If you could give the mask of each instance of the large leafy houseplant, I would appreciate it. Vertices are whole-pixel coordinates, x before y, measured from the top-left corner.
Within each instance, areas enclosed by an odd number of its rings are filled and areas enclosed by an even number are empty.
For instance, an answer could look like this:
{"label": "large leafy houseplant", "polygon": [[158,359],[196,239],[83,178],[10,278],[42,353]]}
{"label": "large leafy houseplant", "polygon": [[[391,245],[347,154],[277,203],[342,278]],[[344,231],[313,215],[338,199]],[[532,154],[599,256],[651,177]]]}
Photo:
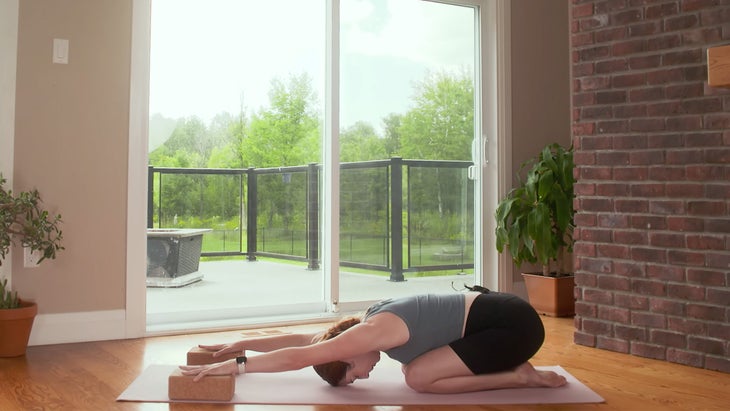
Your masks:
{"label": "large leafy houseplant", "polygon": [[573,202],[574,196],[573,186],[575,182],[574,174],[573,147],[566,149],[556,143],[546,145],[537,157],[523,164],[522,170],[530,166],[525,178],[501,200],[495,213],[496,223],[496,248],[501,253],[507,247],[515,264],[519,266],[525,262],[542,265],[542,276],[562,276],[570,274],[563,271],[566,252],[571,252],[573,244],[574,214]]}
{"label": "large leafy houseplant", "polygon": [[[15,194],[4,186],[6,179],[0,175],[0,266],[8,253],[13,242],[40,254],[38,262],[48,259],[54,259],[58,251],[62,250],[62,231],[60,230],[61,216],[57,215],[53,216],[41,207],[41,200],[39,192],[35,189]],[[10,309],[19,307],[19,299],[16,292],[12,292],[6,288],[7,278],[0,285],[0,309]]]}

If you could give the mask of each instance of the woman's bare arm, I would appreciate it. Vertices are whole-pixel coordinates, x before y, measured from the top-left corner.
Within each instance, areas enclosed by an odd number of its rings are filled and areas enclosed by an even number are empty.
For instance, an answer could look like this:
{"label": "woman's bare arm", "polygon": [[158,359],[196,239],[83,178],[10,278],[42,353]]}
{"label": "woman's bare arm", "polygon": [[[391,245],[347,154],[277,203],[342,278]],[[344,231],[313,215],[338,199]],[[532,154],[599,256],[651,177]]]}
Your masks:
{"label": "woman's bare arm", "polygon": [[[382,342],[380,330],[368,323],[360,323],[332,339],[314,344],[305,344],[272,350],[258,355],[248,356],[245,368],[247,373],[263,373],[289,371],[327,362],[346,359],[371,351],[380,350]],[[215,375],[234,374],[238,372],[238,366],[235,360],[229,360],[220,363],[197,366],[180,366],[184,374],[196,376],[195,381],[206,375]],[[234,347],[232,351],[241,347]],[[268,344],[265,348],[271,348]]]}
{"label": "woman's bare arm", "polygon": [[275,372],[292,370],[333,361],[347,359],[373,351],[384,351],[403,344],[408,340],[409,334],[406,324],[397,316],[389,312],[384,312],[371,317],[365,321],[354,326],[334,338],[314,344],[285,348],[250,357],[246,366],[246,372]]}
{"label": "woman's bare arm", "polygon": [[319,332],[312,333],[281,334],[249,338],[232,343],[207,345],[202,344],[198,347],[211,351],[216,351],[213,357],[232,352],[254,351],[257,352],[268,352],[288,347],[298,347],[313,344]]}

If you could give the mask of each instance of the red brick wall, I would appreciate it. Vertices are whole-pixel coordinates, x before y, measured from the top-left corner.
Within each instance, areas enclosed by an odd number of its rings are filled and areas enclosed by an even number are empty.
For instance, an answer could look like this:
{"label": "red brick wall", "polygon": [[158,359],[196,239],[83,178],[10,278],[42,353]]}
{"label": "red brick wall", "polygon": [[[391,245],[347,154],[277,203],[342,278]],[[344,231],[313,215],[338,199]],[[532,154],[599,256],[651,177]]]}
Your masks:
{"label": "red brick wall", "polygon": [[730,44],[730,0],[686,0],[664,1],[621,0],[571,0],[571,24],[573,141],[576,151],[576,284],[575,343],[714,370],[730,371],[730,90],[707,87],[707,47]]}

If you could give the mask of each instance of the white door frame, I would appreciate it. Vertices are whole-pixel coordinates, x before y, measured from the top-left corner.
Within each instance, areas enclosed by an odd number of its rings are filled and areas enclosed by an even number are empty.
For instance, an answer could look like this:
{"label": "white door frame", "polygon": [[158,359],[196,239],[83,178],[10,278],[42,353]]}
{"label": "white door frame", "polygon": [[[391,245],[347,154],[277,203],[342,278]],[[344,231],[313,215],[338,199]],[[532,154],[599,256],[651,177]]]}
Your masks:
{"label": "white door frame", "polygon": [[[481,26],[479,39],[481,60],[479,64],[481,75],[480,89],[481,111],[481,165],[477,182],[481,180],[481,206],[475,219],[482,227],[482,237],[475,242],[480,251],[475,266],[476,272],[481,272],[481,284],[493,290],[512,291],[512,265],[505,255],[496,254],[494,239],[494,211],[499,198],[507,191],[510,180],[511,161],[510,34],[510,0],[462,0],[457,3],[479,5]],[[128,339],[146,335],[146,216],[148,124],[149,113],[150,22],[151,0],[133,0],[129,133],[127,205],[127,228],[125,334]],[[325,276],[325,282],[331,281],[324,295],[330,303],[336,303],[338,297],[332,288],[337,281]],[[327,187],[337,187],[337,174],[330,173]],[[336,223],[337,215],[330,215],[330,224]],[[333,147],[324,155],[332,156]],[[335,203],[329,203],[330,208],[339,205]],[[333,252],[330,261],[338,255]],[[327,0],[337,4],[338,0]]]}

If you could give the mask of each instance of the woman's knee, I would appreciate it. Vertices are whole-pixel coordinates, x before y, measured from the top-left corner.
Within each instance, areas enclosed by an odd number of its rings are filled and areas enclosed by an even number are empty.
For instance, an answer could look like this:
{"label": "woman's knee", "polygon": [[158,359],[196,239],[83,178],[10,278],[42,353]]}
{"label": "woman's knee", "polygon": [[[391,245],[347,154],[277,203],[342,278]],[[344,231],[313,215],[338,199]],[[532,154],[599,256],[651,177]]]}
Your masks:
{"label": "woman's knee", "polygon": [[436,385],[445,378],[474,375],[450,346],[446,345],[425,353],[413,360],[402,368],[406,384],[412,389],[418,392],[433,392]]}
{"label": "woman's knee", "polygon": [[403,367],[403,371],[406,385],[410,388],[417,392],[421,393],[428,392],[429,385],[433,382],[431,377],[429,377],[429,373],[422,370],[419,371],[419,367],[415,364],[412,363]]}

